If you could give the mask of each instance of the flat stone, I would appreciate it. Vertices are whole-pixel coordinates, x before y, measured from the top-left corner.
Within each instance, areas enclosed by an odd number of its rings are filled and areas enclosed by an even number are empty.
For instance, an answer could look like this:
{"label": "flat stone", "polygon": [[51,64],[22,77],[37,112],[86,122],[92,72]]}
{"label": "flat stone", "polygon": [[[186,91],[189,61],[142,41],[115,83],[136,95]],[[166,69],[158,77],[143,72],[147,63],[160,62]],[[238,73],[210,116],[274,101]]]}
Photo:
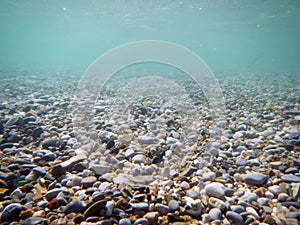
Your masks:
{"label": "flat stone", "polygon": [[250,173],[246,174],[243,178],[243,181],[248,184],[251,185],[260,185],[264,184],[267,180],[267,179],[266,175],[258,173]]}
{"label": "flat stone", "polygon": [[64,191],[64,189],[62,188],[56,188],[54,189],[53,189],[49,191],[45,194],[45,199],[46,197],[47,201],[50,201],[57,196],[60,192]]}
{"label": "flat stone", "polygon": [[51,147],[57,147],[57,148],[61,146],[62,145],[62,141],[57,139],[48,139],[42,142],[42,147],[45,149],[47,149]]}
{"label": "flat stone", "polygon": [[226,206],[225,202],[219,199],[214,197],[210,197],[209,200],[209,204],[214,207],[217,208],[222,209],[220,210],[225,210],[226,208]]}
{"label": "flat stone", "polygon": [[244,221],[243,217],[239,214],[235,212],[231,211],[228,211],[226,214],[226,218],[230,221],[235,225],[244,225],[245,222]]}
{"label": "flat stone", "polygon": [[138,138],[138,142],[141,144],[147,144],[147,145],[151,144],[155,144],[157,142],[156,138],[148,136],[144,135],[146,136],[139,136]]}
{"label": "flat stone", "polygon": [[133,204],[132,205],[133,209],[139,210],[148,211],[149,207],[148,203],[135,203]]}
{"label": "flat stone", "polygon": [[45,219],[40,217],[31,217],[27,219],[22,222],[21,225],[37,225],[44,224]]}
{"label": "flat stone", "polygon": [[95,164],[91,166],[90,169],[90,170],[94,171],[96,175],[98,175],[102,176],[104,174],[111,172],[111,170],[112,170],[110,166],[104,165]]}
{"label": "flat stone", "polygon": [[102,200],[98,201],[94,203],[85,210],[84,214],[85,218],[87,218],[93,216],[99,216],[101,210],[106,208],[105,207],[107,202],[106,200]]}
{"label": "flat stone", "polygon": [[283,175],[282,177],[282,181],[284,182],[293,183],[291,182],[298,183],[300,182],[300,176],[292,175]]}
{"label": "flat stone", "polygon": [[87,157],[87,156],[83,154],[82,155],[78,155],[74,156],[69,159],[65,161],[60,164],[62,168],[68,170],[73,168],[71,167],[73,167],[78,163],[88,158]]}
{"label": "flat stone", "polygon": [[132,159],[133,162],[138,163],[145,163],[146,159],[145,155],[141,154],[137,154],[139,155],[135,155]]}
{"label": "flat stone", "polygon": [[83,178],[81,181],[82,186],[85,188],[93,186],[93,185],[97,180],[98,179],[94,176],[90,176]]}
{"label": "flat stone", "polygon": [[215,182],[214,182],[212,183],[211,183],[205,186],[205,191],[207,195],[211,197],[215,197],[221,199],[223,199],[225,195],[225,188],[223,184]]}

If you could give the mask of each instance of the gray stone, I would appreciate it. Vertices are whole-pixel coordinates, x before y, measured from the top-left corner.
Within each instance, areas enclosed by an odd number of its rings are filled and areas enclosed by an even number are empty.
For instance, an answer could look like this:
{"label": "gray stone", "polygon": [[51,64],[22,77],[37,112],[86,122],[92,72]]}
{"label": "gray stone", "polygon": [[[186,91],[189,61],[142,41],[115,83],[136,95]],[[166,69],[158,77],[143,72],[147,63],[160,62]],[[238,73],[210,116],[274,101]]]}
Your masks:
{"label": "gray stone", "polygon": [[138,163],[145,163],[146,159],[145,155],[139,154],[137,155],[135,155],[132,159],[133,162]]}
{"label": "gray stone", "polygon": [[220,209],[216,208],[212,208],[209,212],[210,219],[213,220],[217,220],[221,219],[222,215],[222,211]]}
{"label": "gray stone", "polygon": [[120,220],[118,224],[119,225],[131,225],[131,221],[129,219],[125,218],[124,218]]}
{"label": "gray stone", "polygon": [[243,178],[243,181],[248,184],[251,185],[260,185],[264,184],[267,180],[267,179],[266,175],[258,173],[250,173],[246,174]]}
{"label": "gray stone", "polygon": [[81,181],[82,186],[85,188],[93,186],[93,185],[97,180],[98,179],[94,176],[90,176],[83,178]]}
{"label": "gray stone", "polygon": [[111,170],[112,170],[110,166],[104,165],[95,164],[91,166],[90,170],[94,171],[96,175],[98,175],[102,176],[103,174],[111,172]]}
{"label": "gray stone", "polygon": [[292,175],[283,175],[282,177],[282,181],[284,182],[293,183],[291,182],[298,183],[300,182],[300,176]]}
{"label": "gray stone", "polygon": [[168,204],[170,211],[173,212],[179,209],[179,203],[175,200],[170,200]]}
{"label": "gray stone", "polygon": [[148,211],[149,207],[150,206],[146,203],[136,203],[132,204],[133,209],[140,210]]}
{"label": "gray stone", "polygon": [[138,142],[141,144],[145,144],[149,145],[150,144],[154,144],[158,141],[153,137],[148,136],[144,135],[146,136],[139,136],[138,138]]}
{"label": "gray stone", "polygon": [[72,157],[68,160],[65,161],[60,164],[62,168],[67,170],[71,169],[71,171],[73,167],[78,163],[88,158],[87,157],[87,156],[83,154],[81,155],[77,155]]}
{"label": "gray stone", "polygon": [[145,218],[141,218],[137,219],[134,223],[134,225],[149,225],[149,223],[147,219]]}
{"label": "gray stone", "polygon": [[211,197],[215,197],[221,199],[223,199],[225,195],[225,188],[223,184],[215,182],[214,182],[212,183],[211,183],[205,186],[205,191],[207,195]]}
{"label": "gray stone", "polygon": [[62,188],[56,188],[54,189],[53,189],[49,191],[45,194],[45,198],[46,196],[47,201],[50,201],[57,196],[60,192],[64,191],[64,189]]}
{"label": "gray stone", "polygon": [[155,203],[155,208],[161,215],[165,215],[170,212],[170,210],[168,206],[158,203],[156,205]]}

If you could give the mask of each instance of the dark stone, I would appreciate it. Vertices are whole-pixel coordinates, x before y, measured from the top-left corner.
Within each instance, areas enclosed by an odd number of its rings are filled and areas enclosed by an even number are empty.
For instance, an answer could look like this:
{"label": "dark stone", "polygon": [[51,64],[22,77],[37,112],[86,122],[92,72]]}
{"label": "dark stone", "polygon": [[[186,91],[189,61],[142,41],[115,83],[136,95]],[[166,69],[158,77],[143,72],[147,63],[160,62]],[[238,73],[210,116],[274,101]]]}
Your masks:
{"label": "dark stone", "polygon": [[299,222],[300,220],[300,212],[290,212],[284,217],[288,218],[297,219]]}
{"label": "dark stone", "polygon": [[14,143],[10,143],[6,142],[8,143],[4,143],[0,145],[0,150],[2,150],[6,148],[12,148],[14,145]]}
{"label": "dark stone", "polygon": [[265,183],[267,179],[266,175],[258,173],[250,173],[246,175],[245,175],[243,179],[243,181],[250,185],[261,185]]}
{"label": "dark stone", "polygon": [[244,221],[243,217],[239,214],[235,212],[231,211],[228,211],[226,214],[227,220],[228,218],[231,222],[232,220],[232,224],[237,225],[244,225],[245,222]]}
{"label": "dark stone", "polygon": [[295,182],[299,183],[300,181],[300,177],[295,175],[283,175],[282,177],[282,181],[285,182],[290,182],[288,183]]}
{"label": "dark stone", "polygon": [[280,204],[282,204],[282,205],[288,208],[291,206],[296,207],[294,208],[300,209],[300,202],[284,202]]}
{"label": "dark stone", "polygon": [[106,200],[101,200],[99,201],[94,203],[87,208],[84,213],[85,218],[87,218],[93,216],[98,216],[100,215],[100,211],[105,209],[105,206],[107,202]]}
{"label": "dark stone", "polygon": [[30,122],[34,122],[37,120],[33,117],[31,116],[29,117],[25,117],[24,120],[24,124],[28,124]]}
{"label": "dark stone", "polygon": [[84,205],[77,199],[75,199],[69,203],[66,207],[64,211],[65,214],[68,214],[73,212],[76,213],[83,213],[85,209]]}
{"label": "dark stone", "polygon": [[42,142],[42,147],[46,149],[49,149],[51,147],[55,147],[60,148],[62,145],[63,144],[61,140],[55,139],[48,139]]}
{"label": "dark stone", "polygon": [[7,222],[18,221],[19,219],[19,215],[21,211],[21,205],[16,203],[12,203],[5,207],[1,215],[0,221],[2,222],[0,223]]}
{"label": "dark stone", "polygon": [[163,161],[163,156],[165,155],[165,151],[161,149],[158,149],[155,154],[155,155],[152,160],[152,164],[157,164]]}
{"label": "dark stone", "polygon": [[106,149],[110,149],[115,146],[115,141],[114,140],[110,140],[110,142],[109,140],[106,146]]}
{"label": "dark stone", "polygon": [[35,128],[32,132],[32,137],[35,139],[39,138],[42,133],[43,133],[43,129],[40,127]]}

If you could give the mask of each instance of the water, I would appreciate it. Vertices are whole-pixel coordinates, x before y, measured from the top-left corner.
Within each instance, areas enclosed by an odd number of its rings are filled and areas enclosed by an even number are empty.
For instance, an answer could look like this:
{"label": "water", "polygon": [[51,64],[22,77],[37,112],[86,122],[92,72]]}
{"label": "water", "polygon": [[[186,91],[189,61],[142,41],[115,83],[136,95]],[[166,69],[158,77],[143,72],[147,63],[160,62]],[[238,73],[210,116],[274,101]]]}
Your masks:
{"label": "water", "polygon": [[162,1],[155,0],[145,1],[124,1],[120,0],[106,1],[61,1],[31,0],[27,1],[3,0],[0,3],[0,27],[1,31],[0,42],[0,66],[2,70],[21,69],[63,71],[68,69],[81,73],[98,57],[114,47],[128,42],[153,39],[174,42],[190,49],[201,56],[210,67],[216,75],[229,73],[238,74],[299,74],[300,48],[300,5],[298,1],[282,1],[276,0],[258,1],[225,1],[177,1],[170,0]]}

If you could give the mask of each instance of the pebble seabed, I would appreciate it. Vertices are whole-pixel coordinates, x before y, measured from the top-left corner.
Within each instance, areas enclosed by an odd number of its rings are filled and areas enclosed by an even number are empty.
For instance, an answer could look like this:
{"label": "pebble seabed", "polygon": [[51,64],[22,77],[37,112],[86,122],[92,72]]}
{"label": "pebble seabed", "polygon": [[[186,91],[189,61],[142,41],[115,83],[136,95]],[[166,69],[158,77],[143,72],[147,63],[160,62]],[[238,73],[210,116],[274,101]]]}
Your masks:
{"label": "pebble seabed", "polygon": [[263,77],[246,77],[230,76],[219,79],[226,102],[225,115],[228,125],[223,129],[221,138],[210,141],[211,117],[204,101],[190,89],[190,94],[195,101],[199,115],[197,131],[183,137],[182,122],[183,118],[173,110],[172,106],[162,107],[159,101],[150,98],[138,100],[127,113],[127,119],[116,115],[114,105],[111,99],[103,97],[94,108],[93,121],[78,130],[74,129],[73,112],[74,94],[79,76],[60,74],[27,73],[22,74],[11,73],[1,74],[0,113],[0,154],[1,158],[0,181],[0,224],[20,224],[24,225],[51,224],[92,224],[118,224],[123,225],[136,224],[172,224],[176,225],[195,224],[229,225],[260,224],[297,225],[300,220],[300,150],[299,129],[300,118],[299,79],[290,76],[280,77],[269,76]]}

